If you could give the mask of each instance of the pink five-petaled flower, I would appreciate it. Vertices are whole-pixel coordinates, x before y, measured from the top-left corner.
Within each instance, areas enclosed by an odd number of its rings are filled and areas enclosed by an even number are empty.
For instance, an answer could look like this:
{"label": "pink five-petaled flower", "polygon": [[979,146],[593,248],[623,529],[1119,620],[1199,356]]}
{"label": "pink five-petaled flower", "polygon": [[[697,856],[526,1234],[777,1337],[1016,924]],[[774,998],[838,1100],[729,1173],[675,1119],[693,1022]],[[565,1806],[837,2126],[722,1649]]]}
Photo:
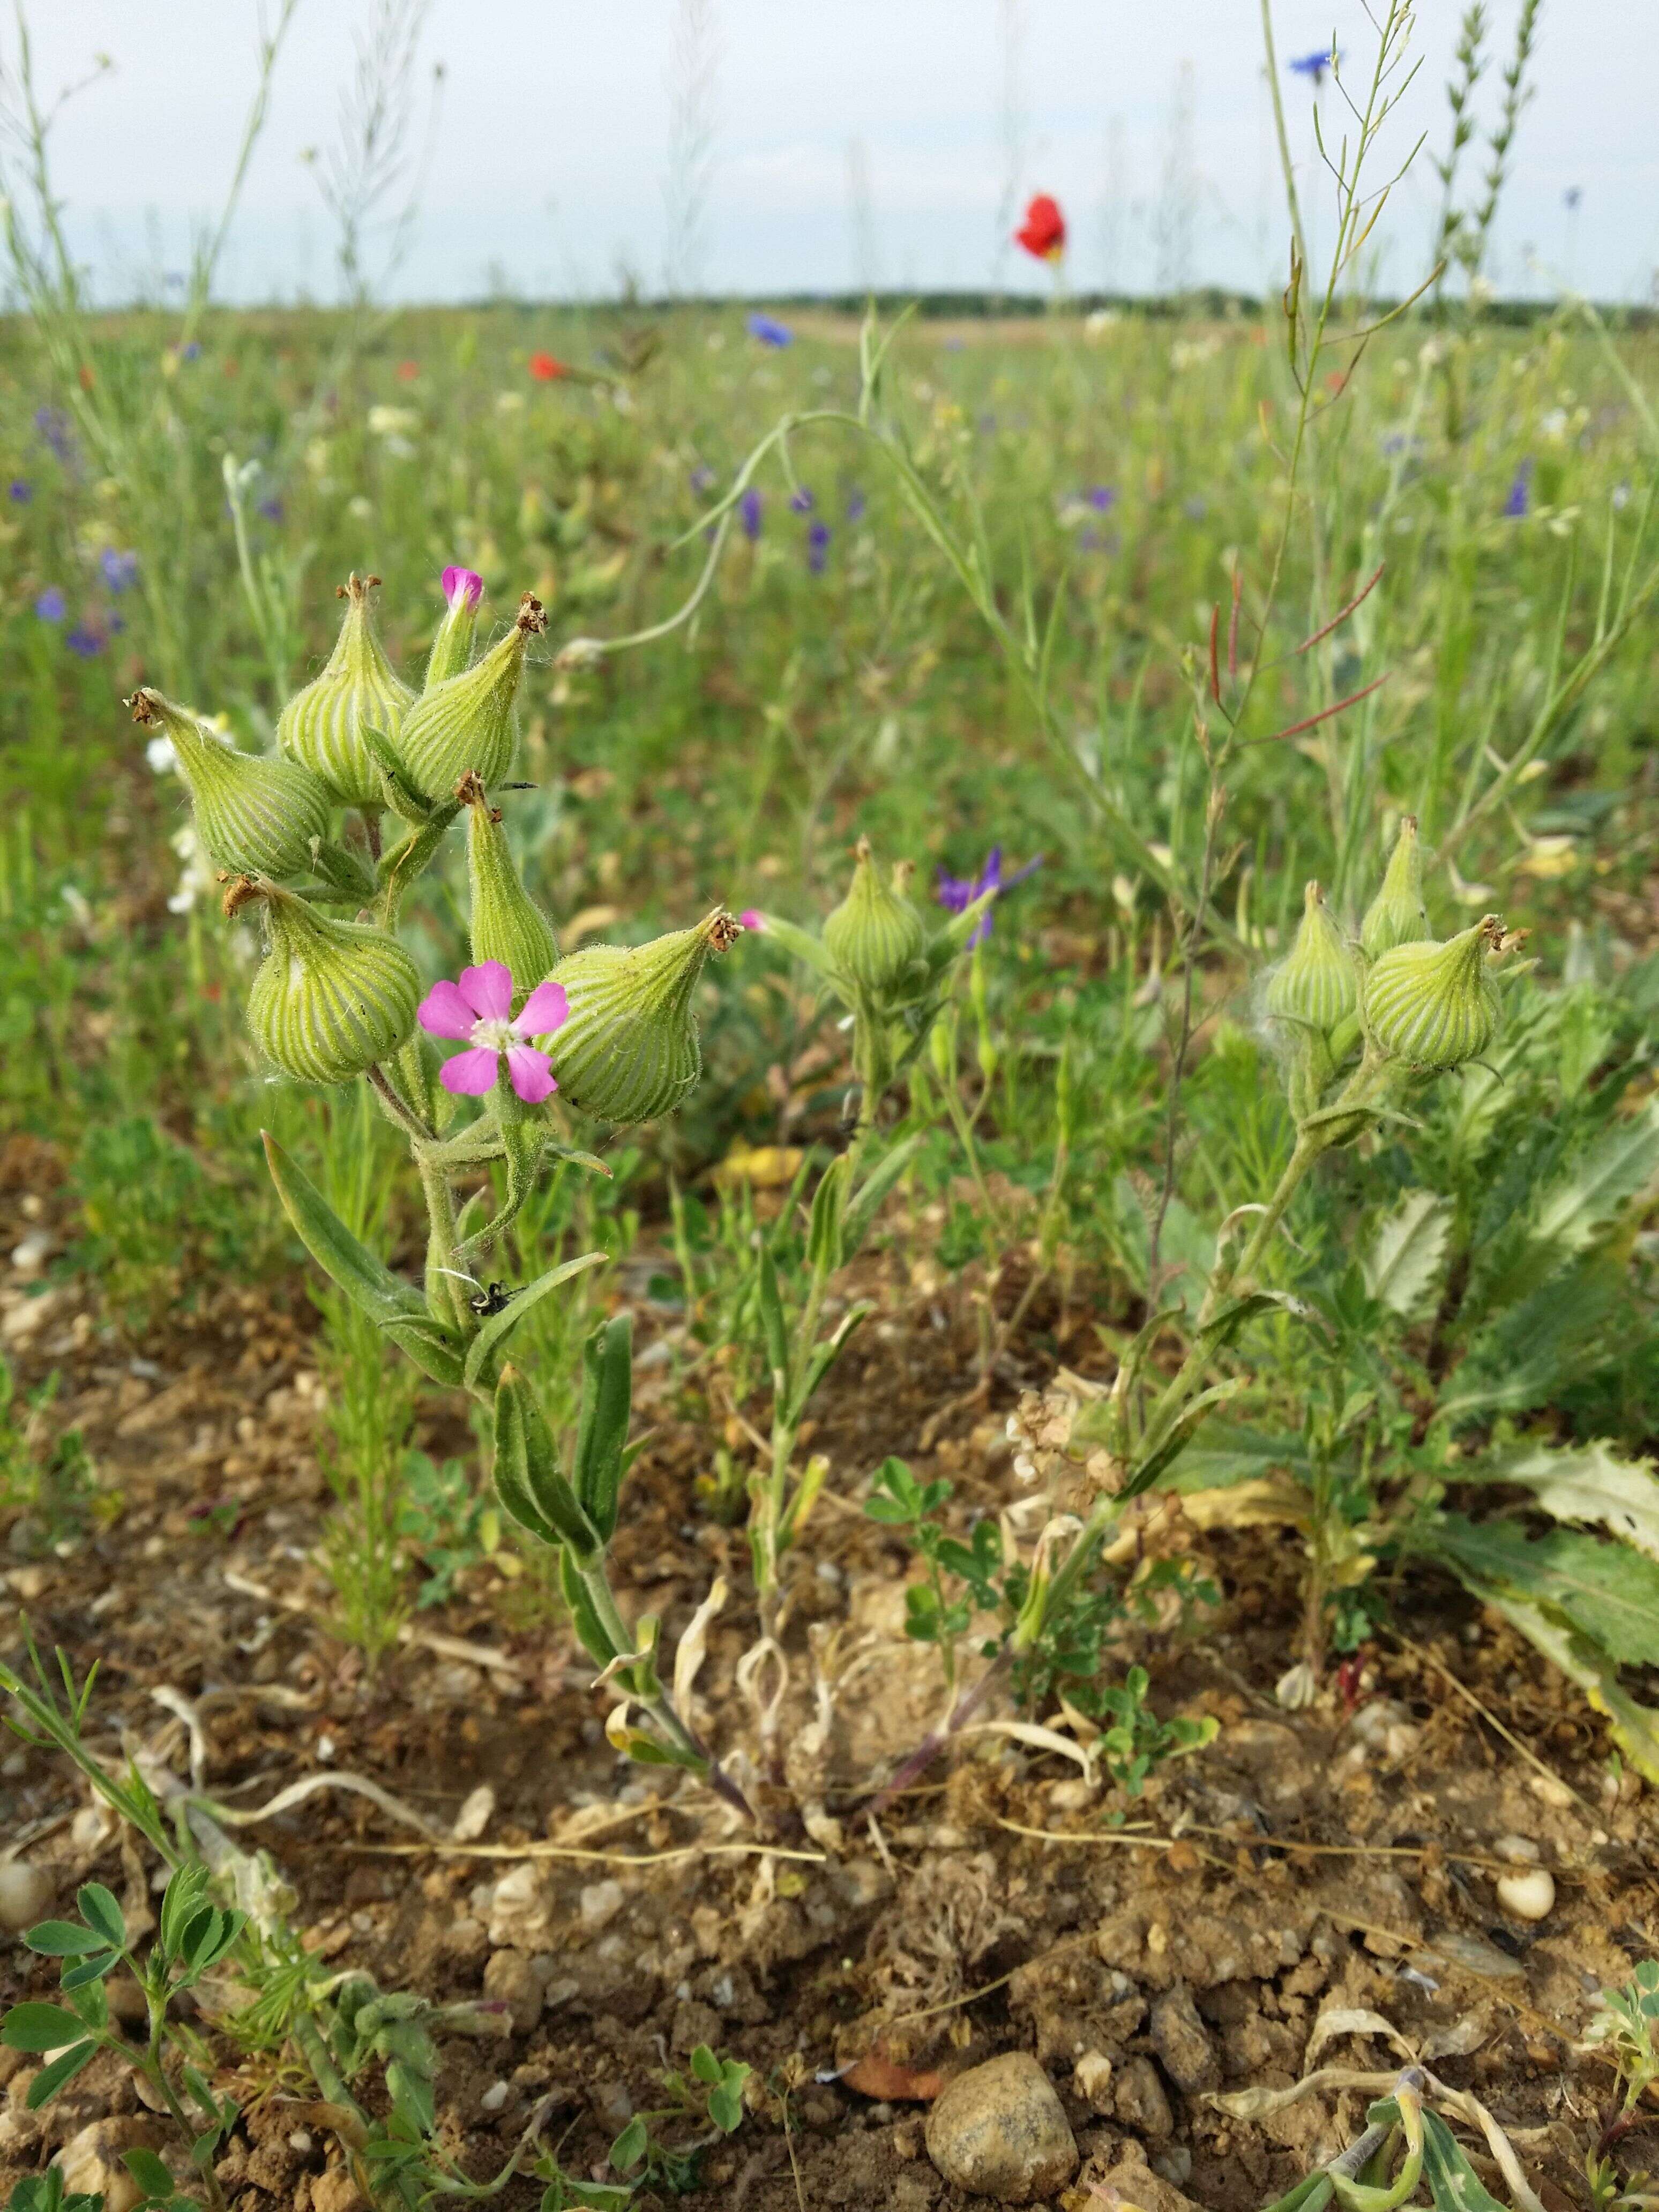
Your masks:
{"label": "pink five-petaled flower", "polygon": [[483,580],[480,574],[460,566],[450,565],[442,571],[441,584],[447,605],[453,609],[463,601],[471,607],[476,608],[483,594]]}
{"label": "pink five-petaled flower", "polygon": [[544,1102],[557,1088],[548,1055],[526,1041],[556,1030],[568,1017],[564,987],[550,979],[535,987],[517,1018],[511,1018],[513,988],[510,971],[503,963],[491,960],[463,969],[458,981],[440,981],[417,1009],[420,1025],[436,1037],[466,1042],[471,1048],[452,1057],[440,1071],[440,1080],[451,1093],[481,1096],[493,1089],[503,1056],[510,1085],[520,1100],[532,1104]]}
{"label": "pink five-petaled flower", "polygon": [[761,911],[751,908],[744,909],[740,913],[738,918],[742,927],[748,931],[763,932],[766,927],[764,915]]}

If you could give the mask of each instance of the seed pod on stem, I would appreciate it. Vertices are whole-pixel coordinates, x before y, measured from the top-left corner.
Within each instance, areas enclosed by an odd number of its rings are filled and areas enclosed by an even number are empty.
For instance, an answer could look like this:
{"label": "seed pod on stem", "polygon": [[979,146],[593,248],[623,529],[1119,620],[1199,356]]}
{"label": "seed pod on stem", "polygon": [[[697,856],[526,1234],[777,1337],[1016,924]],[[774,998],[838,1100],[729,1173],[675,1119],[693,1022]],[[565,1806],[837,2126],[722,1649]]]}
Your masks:
{"label": "seed pod on stem", "polygon": [[1273,975],[1267,991],[1267,1010],[1274,1018],[1300,1025],[1326,1037],[1357,1007],[1358,983],[1353,962],[1341,933],[1325,905],[1322,891],[1317,881],[1309,881],[1305,890],[1304,915],[1289,955]]}
{"label": "seed pod on stem", "polygon": [[742,932],[725,908],[715,908],[696,927],[667,934],[637,948],[586,946],[566,957],[556,970],[568,1004],[566,1022],[552,1036],[537,1041],[549,1052],[564,1097],[582,1109],[605,1120],[628,1124],[650,1120],[672,1110],[694,1086],[702,1065],[691,999],[708,955],[726,951]]}
{"label": "seed pod on stem", "polygon": [[469,569],[453,565],[443,569],[441,581],[447,610],[434,638],[422,688],[428,693],[439,684],[465,671],[470,663],[479,604],[483,589],[483,576]]}
{"label": "seed pod on stem", "polygon": [[453,790],[465,775],[474,772],[488,787],[506,777],[516,741],[514,707],[529,641],[546,629],[546,617],[538,600],[526,593],[512,630],[474,665],[435,684],[416,702],[405,716],[397,749],[415,786],[428,796]]}
{"label": "seed pod on stem", "polygon": [[1428,939],[1431,935],[1423,895],[1423,866],[1416,817],[1408,815],[1402,818],[1398,837],[1378,893],[1363,919],[1360,941],[1365,952],[1372,960],[1401,945]]}
{"label": "seed pod on stem", "polygon": [[365,724],[379,731],[395,747],[404,717],[415,696],[396,674],[375,634],[368,594],[381,580],[377,577],[358,578],[354,573],[337,591],[347,609],[334,652],[317,678],[287,703],[277,722],[277,744],[283,752],[319,777],[339,803],[378,810],[386,803],[379,767],[362,733]]}
{"label": "seed pod on stem", "polygon": [[1366,982],[1364,1017],[1374,1043],[1389,1056],[1425,1068],[1448,1068],[1475,1058],[1490,1042],[1499,1020],[1499,1006],[1488,963],[1504,937],[1501,918],[1491,915],[1445,943],[1414,942],[1400,945],[1379,956]]}
{"label": "seed pod on stem", "polygon": [[140,688],[128,702],[135,724],[164,732],[171,743],[179,771],[191,793],[198,832],[209,856],[227,871],[278,878],[294,875],[308,866],[313,840],[326,837],[332,807],[329,790],[312,771],[290,760],[245,753],[222,739],[196,714],[150,688]]}
{"label": "seed pod on stem", "polygon": [[873,994],[887,992],[899,982],[909,965],[922,956],[927,933],[921,916],[903,891],[908,872],[902,863],[890,886],[882,882],[867,838],[859,840],[854,876],[843,902],[826,918],[823,940],[836,964],[848,979]]}
{"label": "seed pod on stem", "polygon": [[471,944],[474,963],[501,962],[514,977],[514,1012],[519,1011],[536,985],[550,975],[559,957],[552,924],[520,882],[502,828],[500,811],[491,808],[481,779],[470,774],[456,787],[455,797],[468,811],[468,859],[471,894]]}
{"label": "seed pod on stem", "polygon": [[264,903],[269,948],[251,988],[247,1010],[248,1028],[259,1050],[282,1071],[306,1082],[344,1084],[396,1053],[413,1032],[422,989],[414,961],[393,937],[369,925],[334,921],[319,915],[302,899],[268,881],[241,876],[229,886],[223,904],[228,919],[253,901]]}

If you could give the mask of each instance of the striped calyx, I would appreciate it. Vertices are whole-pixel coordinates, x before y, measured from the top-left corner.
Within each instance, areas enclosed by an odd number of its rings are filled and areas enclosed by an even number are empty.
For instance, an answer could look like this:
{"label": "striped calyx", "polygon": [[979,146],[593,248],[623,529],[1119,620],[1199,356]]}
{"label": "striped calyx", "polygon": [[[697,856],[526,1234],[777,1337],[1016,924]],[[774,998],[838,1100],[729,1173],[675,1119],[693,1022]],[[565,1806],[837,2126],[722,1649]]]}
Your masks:
{"label": "striped calyx", "polygon": [[823,940],[836,966],[848,979],[872,993],[880,994],[892,988],[924,951],[927,933],[921,916],[902,890],[908,872],[901,863],[890,887],[881,880],[867,838],[859,840],[853,879],[842,902],[826,918]]}
{"label": "striped calyx", "polygon": [[491,809],[481,779],[471,774],[458,785],[455,796],[468,811],[468,860],[471,895],[471,947],[474,962],[500,961],[514,978],[513,1011],[516,1014],[532,989],[551,973],[558,958],[556,939],[548,917],[527,893],[517,873],[501,824],[501,811]]}
{"label": "striped calyx", "polygon": [[546,617],[538,600],[526,593],[512,630],[472,666],[443,679],[424,692],[406,714],[396,747],[416,787],[428,797],[452,791],[467,773],[475,773],[487,787],[502,781],[511,763],[515,741],[514,704],[529,640],[546,629]]}
{"label": "striped calyx", "polygon": [[1422,888],[1423,866],[1416,817],[1408,815],[1402,819],[1398,837],[1379,891],[1363,919],[1360,941],[1366,954],[1373,959],[1401,945],[1429,939],[1430,933]]}
{"label": "striped calyx", "polygon": [[669,933],[635,949],[596,946],[579,949],[559,963],[556,978],[566,992],[568,1018],[557,1032],[534,1041],[550,1054],[563,1096],[579,1108],[604,1120],[623,1123],[645,1121],[672,1110],[693,1088],[701,1072],[701,1051],[690,1001],[708,954],[725,951],[740,933],[740,927],[724,908],[716,908],[694,928]]}
{"label": "striped calyx", "polygon": [[423,691],[430,691],[439,684],[465,671],[469,666],[483,580],[478,574],[453,565],[445,569],[441,579],[447,609],[434,635],[424,678]]}
{"label": "striped calyx", "polygon": [[234,872],[280,878],[294,875],[309,865],[313,841],[327,836],[332,805],[328,789],[315,775],[292,760],[244,753],[226,741],[191,712],[147,687],[137,690],[128,703],[136,724],[163,732],[171,743],[179,771],[191,794],[198,833],[204,849],[218,866]]}
{"label": "striped calyx", "polygon": [[415,695],[396,675],[374,632],[368,593],[380,584],[379,577],[359,579],[354,573],[337,592],[346,604],[344,620],[332,653],[320,673],[288,703],[277,721],[277,743],[283,751],[322,779],[337,802],[374,809],[386,804],[376,762],[362,734],[365,724],[377,730],[395,746],[401,724]]}
{"label": "striped calyx", "polygon": [[261,1053],[283,1072],[306,1082],[331,1085],[347,1082],[395,1054],[413,1033],[422,988],[415,963],[396,939],[370,925],[339,921],[322,916],[298,896],[264,881],[243,877],[230,886],[224,902],[228,918],[256,899],[264,904],[269,948],[251,988],[246,1016],[251,1034]]}
{"label": "striped calyx", "polygon": [[1353,962],[1340,931],[1325,905],[1322,891],[1316,881],[1309,881],[1305,890],[1304,915],[1289,955],[1271,976],[1267,991],[1267,1010],[1271,1016],[1327,1035],[1355,1010],[1358,1001],[1358,983]]}
{"label": "striped calyx", "polygon": [[1504,935],[1500,918],[1490,915],[1445,943],[1415,941],[1399,945],[1378,957],[1367,980],[1364,1008],[1366,1024],[1376,1044],[1387,1054],[1418,1066],[1447,1068],[1473,1059],[1486,1048],[1497,1028],[1499,1014],[1498,997],[1487,965]]}

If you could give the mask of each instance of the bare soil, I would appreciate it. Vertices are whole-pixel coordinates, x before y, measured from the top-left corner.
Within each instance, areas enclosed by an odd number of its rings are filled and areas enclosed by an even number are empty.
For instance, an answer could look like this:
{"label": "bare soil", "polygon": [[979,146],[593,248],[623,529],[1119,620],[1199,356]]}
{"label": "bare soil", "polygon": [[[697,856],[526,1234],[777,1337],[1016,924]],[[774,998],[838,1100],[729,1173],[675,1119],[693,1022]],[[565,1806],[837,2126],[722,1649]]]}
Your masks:
{"label": "bare soil", "polygon": [[[946,2186],[921,2142],[927,2099],[956,2071],[1006,2050],[1033,2052],[1056,2087],[1084,2158],[1066,2206],[1116,2202],[1092,2183],[1144,2151],[1149,2212],[1248,2212],[1353,2139],[1372,2090],[1411,2056],[1485,2101],[1551,2209],[1585,2201],[1583,2170],[1613,2083],[1606,2060],[1577,2047],[1598,1991],[1659,1948],[1654,1819],[1638,1784],[1613,1772],[1598,1719],[1508,1629],[1434,1584],[1400,1593],[1399,1632],[1344,1668],[1309,1711],[1282,1711],[1273,1687],[1295,1652],[1298,1553],[1281,1530],[1170,1526],[1224,1592],[1199,1638],[1147,1637],[1138,1649],[1161,1711],[1216,1716],[1220,1736],[1127,1801],[1040,1747],[982,1733],[872,1823],[861,1803],[940,1711],[936,1658],[902,1638],[902,1549],[843,1498],[825,1500],[795,1563],[786,1620],[792,1687],[781,1716],[790,1787],[769,1800],[772,1850],[761,1850],[700,1787],[619,1760],[603,1733],[606,1698],[533,1573],[484,1560],[373,1675],[330,1628],[331,1595],[312,1557],[328,1498],[316,1455],[319,1395],[305,1300],[231,1285],[136,1346],[99,1318],[94,1285],[40,1287],[39,1259],[0,1276],[0,1333],[25,1389],[59,1372],[51,1423],[82,1431],[107,1510],[81,1538],[37,1558],[15,1528],[4,1583],[42,1644],[101,1666],[90,1726],[100,1755],[131,1754],[242,1812],[310,1777],[337,1781],[236,1834],[276,1860],[312,1950],[437,2000],[496,1999],[495,2034],[447,2039],[439,2100],[445,2144],[475,2177],[498,2170],[540,2101],[568,2171],[604,2178],[606,2148],[630,2112],[661,2102],[661,2074],[705,2041],[755,2068],[750,2118],[705,2154],[690,2205],[751,2212],[848,2206],[941,2212],[978,2202]],[[883,1276],[884,1311],[833,1379],[814,1443],[847,1489],[891,1450],[954,1482],[964,1516],[1014,1495],[1005,1421],[1017,1389],[1053,1369],[1053,1315],[987,1395],[972,1396],[973,1329],[962,1298],[926,1261]],[[740,1591],[742,1540],[693,1503],[718,1437],[690,1414],[668,1361],[645,1362],[641,1413],[656,1425],[629,1491],[618,1558],[624,1607],[661,1613],[670,1645],[720,1571]],[[355,2196],[295,2071],[276,2057],[226,2076],[246,2112],[220,2174],[237,2212],[348,2212]],[[88,1876],[144,1907],[152,1875],[61,1762],[18,1743],[0,1762],[0,1832],[51,1873],[61,1910]],[[0,2176],[30,2172],[93,2120],[125,2118],[125,2140],[154,2140],[129,2073],[101,2058],[44,2113],[23,2109],[34,2059],[0,2052]],[[51,1152],[14,1142],[0,1164],[4,1246],[68,1233]],[[727,1753],[754,1737],[734,1672],[756,1630],[735,1597],[714,1627],[699,1691],[703,1723]],[[1537,1923],[1506,1917],[1493,1887],[1510,1838],[1534,1844],[1558,1884],[1554,1908]],[[0,1997],[49,1994],[54,1974],[0,1936]],[[1316,2086],[1253,2119],[1215,2102],[1243,2090],[1289,2089],[1314,2070]],[[1627,2168],[1659,2164],[1659,2131],[1638,2128],[1620,2148]],[[436,1452],[464,1443],[452,1412],[434,1401],[425,1439]],[[423,1833],[343,1784],[365,1777],[427,1825]],[[1504,2193],[1483,2142],[1467,2136],[1479,2171]],[[1061,1351],[1086,1364],[1086,1313]],[[538,2185],[515,2180],[499,2202],[534,2204]]]}

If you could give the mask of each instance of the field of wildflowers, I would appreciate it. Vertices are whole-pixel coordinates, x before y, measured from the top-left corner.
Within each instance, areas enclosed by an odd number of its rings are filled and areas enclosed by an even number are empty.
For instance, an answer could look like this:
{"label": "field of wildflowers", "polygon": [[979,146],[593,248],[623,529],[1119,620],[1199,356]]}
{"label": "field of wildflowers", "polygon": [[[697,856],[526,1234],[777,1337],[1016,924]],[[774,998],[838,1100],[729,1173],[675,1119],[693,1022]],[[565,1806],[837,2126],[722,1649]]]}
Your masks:
{"label": "field of wildflowers", "polygon": [[1454,86],[1441,260],[1403,306],[1366,298],[1361,257],[1409,20],[1393,9],[1372,63],[1310,53],[1281,73],[1347,83],[1355,122],[1333,170],[1334,258],[1310,267],[1295,200],[1284,300],[1115,308],[1067,299],[1064,212],[1038,193],[1016,234],[1058,286],[1040,317],[702,305],[235,313],[211,303],[99,315],[13,217],[17,308],[0,330],[0,1482],[11,1751],[0,1764],[0,2166],[17,2209],[65,2206],[647,2205],[1309,2207],[1641,2205],[1653,2045],[1659,1550],[1653,674],[1659,570],[1653,332],[1571,299],[1525,317],[1492,309],[1480,276],[1536,10],[1528,9],[1486,183],[1457,214],[1465,103]]}

